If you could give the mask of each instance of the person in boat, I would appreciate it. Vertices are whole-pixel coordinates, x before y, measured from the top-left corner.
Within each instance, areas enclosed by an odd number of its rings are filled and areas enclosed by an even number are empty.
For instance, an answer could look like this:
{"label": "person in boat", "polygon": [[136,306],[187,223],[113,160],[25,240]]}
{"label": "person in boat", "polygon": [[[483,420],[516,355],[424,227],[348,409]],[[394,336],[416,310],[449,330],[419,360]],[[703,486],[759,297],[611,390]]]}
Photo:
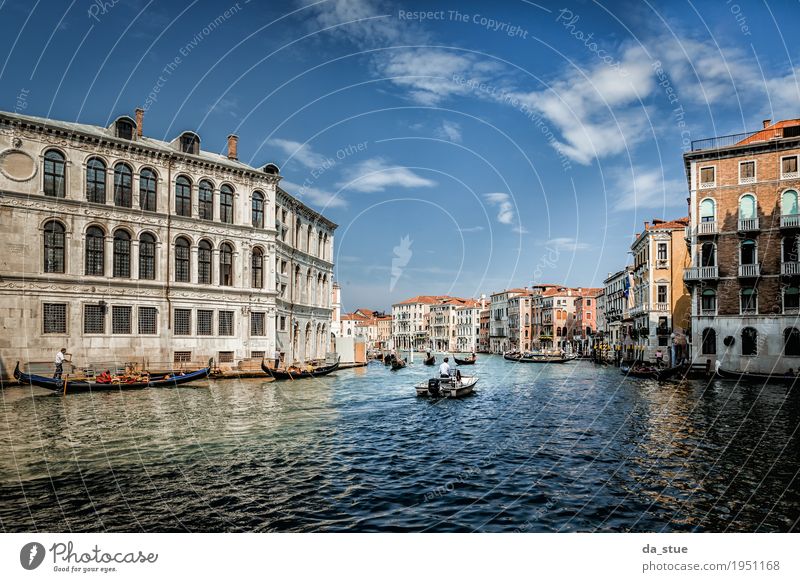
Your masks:
{"label": "person in boat", "polygon": [[56,353],[54,361],[55,368],[53,378],[57,379],[61,379],[63,371],[63,363],[66,359],[66,347],[62,348]]}
{"label": "person in boat", "polygon": [[476,360],[476,356],[475,352],[472,352],[470,356],[470,360],[474,361]]}
{"label": "person in boat", "polygon": [[656,366],[661,368],[663,359],[663,354],[660,348],[656,350],[655,354]]}
{"label": "person in boat", "polygon": [[440,365],[439,370],[440,378],[449,379],[450,377],[451,369],[449,363],[449,358],[445,356],[443,363]]}
{"label": "person in boat", "polygon": [[111,383],[112,378],[109,370],[106,370],[96,377],[96,382],[102,384],[106,384]]}

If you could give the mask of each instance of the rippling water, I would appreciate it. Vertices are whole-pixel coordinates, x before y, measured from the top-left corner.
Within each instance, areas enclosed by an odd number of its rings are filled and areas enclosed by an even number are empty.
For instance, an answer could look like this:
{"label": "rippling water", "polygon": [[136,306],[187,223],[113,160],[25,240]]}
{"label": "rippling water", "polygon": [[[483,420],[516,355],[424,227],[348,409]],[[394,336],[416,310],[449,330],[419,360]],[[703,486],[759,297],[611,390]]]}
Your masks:
{"label": "rippling water", "polygon": [[0,523],[4,531],[794,531],[800,514],[800,387],[738,385],[728,382],[660,383],[623,378],[615,368],[598,368],[587,362],[552,365],[513,365],[496,356],[481,356],[473,369],[481,377],[475,397],[432,402],[414,397],[413,385],[433,371],[418,363],[394,374],[378,363],[315,380],[290,382],[212,381],[174,389],[54,396],[41,389],[9,388],[1,392]]}

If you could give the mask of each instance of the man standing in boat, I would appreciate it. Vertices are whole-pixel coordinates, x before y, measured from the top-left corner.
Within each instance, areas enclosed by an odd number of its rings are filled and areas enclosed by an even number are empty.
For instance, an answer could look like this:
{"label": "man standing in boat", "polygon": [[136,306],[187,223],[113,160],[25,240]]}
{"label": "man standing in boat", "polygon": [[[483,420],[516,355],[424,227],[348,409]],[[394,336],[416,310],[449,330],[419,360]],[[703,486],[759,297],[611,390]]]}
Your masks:
{"label": "man standing in boat", "polygon": [[440,371],[440,378],[450,378],[450,367],[448,362],[450,358],[445,357],[443,362],[440,366],[439,373]]}
{"label": "man standing in boat", "polygon": [[54,362],[55,368],[53,378],[57,379],[61,379],[63,371],[63,363],[66,359],[66,347],[62,348],[56,353]]}

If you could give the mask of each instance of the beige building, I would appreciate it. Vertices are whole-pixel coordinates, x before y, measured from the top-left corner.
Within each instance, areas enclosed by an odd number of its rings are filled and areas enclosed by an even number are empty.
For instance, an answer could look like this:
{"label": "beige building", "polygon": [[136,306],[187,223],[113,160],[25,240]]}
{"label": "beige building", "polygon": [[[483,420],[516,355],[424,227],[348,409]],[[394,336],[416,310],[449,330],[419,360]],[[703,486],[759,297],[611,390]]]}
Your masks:
{"label": "beige building", "polygon": [[394,349],[406,351],[410,350],[423,351],[430,349],[429,336],[429,317],[430,307],[445,297],[421,295],[392,305],[392,338]]}
{"label": "beige building", "polygon": [[0,374],[7,378],[16,360],[50,364],[57,349],[66,346],[75,364],[89,366],[138,360],[148,366],[178,362],[203,362],[212,356],[220,365],[234,366],[243,359],[269,357],[279,348],[289,361],[324,357],[329,347],[333,233],[337,226],[279,188],[279,169],[271,163],[257,169],[238,161],[236,136],[229,136],[227,156],[202,150],[200,136],[187,130],[168,143],[143,135],[143,111],[137,110],[135,118],[122,116],[106,127],[64,122],[0,112],[0,235],[5,252],[0,260],[0,319],[4,328],[0,343]]}

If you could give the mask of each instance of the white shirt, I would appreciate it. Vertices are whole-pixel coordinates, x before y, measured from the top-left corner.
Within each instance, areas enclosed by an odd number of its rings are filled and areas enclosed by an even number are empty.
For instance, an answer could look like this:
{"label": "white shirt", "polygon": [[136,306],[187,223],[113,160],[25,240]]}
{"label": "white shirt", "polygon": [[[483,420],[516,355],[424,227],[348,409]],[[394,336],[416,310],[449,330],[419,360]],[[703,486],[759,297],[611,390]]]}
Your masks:
{"label": "white shirt", "polygon": [[57,365],[62,364],[65,359],[65,354],[60,351],[58,351],[55,357],[55,364]]}
{"label": "white shirt", "polygon": [[445,362],[443,362],[440,366],[439,370],[440,376],[449,376],[450,374],[450,368],[449,363]]}

